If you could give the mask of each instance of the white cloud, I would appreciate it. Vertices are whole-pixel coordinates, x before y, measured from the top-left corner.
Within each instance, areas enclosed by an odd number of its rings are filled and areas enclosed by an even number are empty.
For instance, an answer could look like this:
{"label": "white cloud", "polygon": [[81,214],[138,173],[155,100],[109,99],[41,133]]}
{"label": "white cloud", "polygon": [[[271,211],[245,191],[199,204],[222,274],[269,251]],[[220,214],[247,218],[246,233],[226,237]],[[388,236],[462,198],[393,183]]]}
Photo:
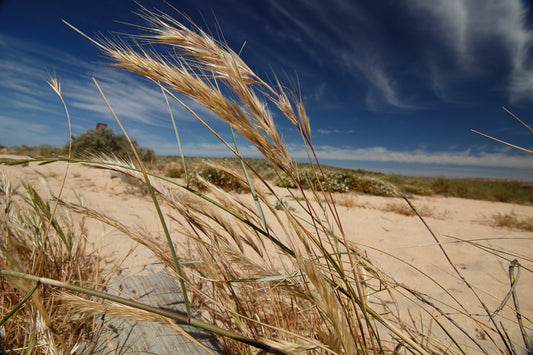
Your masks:
{"label": "white cloud", "polygon": [[[411,151],[393,151],[383,147],[359,148],[346,147],[342,148],[330,146],[322,145],[315,147],[319,159],[327,159],[343,161],[362,161],[385,162],[412,163],[450,165],[486,167],[515,168],[533,168],[533,158],[529,155],[511,155],[504,152],[490,153],[480,153],[474,154],[470,150],[449,152],[428,152],[422,149]],[[291,146],[290,148],[293,158],[301,159],[307,157],[306,152],[299,147]]]}
{"label": "white cloud", "polygon": [[353,130],[348,130],[346,131],[338,129],[317,129],[312,131],[316,131],[319,134],[323,135],[338,134],[352,134],[356,132]]}
{"label": "white cloud", "polygon": [[503,54],[509,65],[507,83],[508,97],[511,102],[522,100],[533,100],[533,67],[530,60],[530,50],[533,43],[533,33],[527,26],[527,11],[523,2],[515,0],[443,0],[439,1],[409,0],[410,8],[423,26],[431,25],[428,30],[442,40],[442,45],[449,49],[456,55],[450,59],[458,64],[452,71],[439,68],[437,62],[443,59],[429,56],[430,63],[428,64],[434,87],[438,94],[442,94],[447,88],[460,80],[464,81],[466,76],[474,75],[480,72],[492,70],[490,61],[486,59],[487,47],[493,54]]}

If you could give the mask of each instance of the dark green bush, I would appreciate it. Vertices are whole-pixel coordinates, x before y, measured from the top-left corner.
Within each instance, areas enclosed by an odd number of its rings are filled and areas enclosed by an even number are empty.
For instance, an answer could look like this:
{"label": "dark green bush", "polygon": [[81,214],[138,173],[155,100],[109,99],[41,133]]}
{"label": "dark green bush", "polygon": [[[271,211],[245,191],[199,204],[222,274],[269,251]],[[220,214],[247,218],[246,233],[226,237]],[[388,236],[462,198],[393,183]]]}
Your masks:
{"label": "dark green bush", "polygon": [[[104,154],[111,154],[121,159],[133,159],[134,157],[131,147],[125,136],[115,133],[111,128],[90,129],[78,137],[72,137],[72,157],[81,157],[89,155]],[[143,147],[139,147],[137,142],[133,140],[133,144],[138,153],[140,158],[145,162],[153,162],[156,157],[155,152],[151,149]],[[68,150],[68,143],[63,149]]]}
{"label": "dark green bush", "polygon": [[[244,192],[249,192],[249,187],[241,182],[241,181],[232,175],[212,167],[208,167],[200,170],[201,171],[197,174],[207,181],[218,187],[223,189],[227,191]],[[204,190],[205,188],[201,181],[193,177],[191,182],[193,186],[200,190]]]}
{"label": "dark green bush", "polygon": [[171,178],[180,178],[184,176],[184,171],[185,170],[174,167],[172,167],[172,166],[168,168],[165,175]]}

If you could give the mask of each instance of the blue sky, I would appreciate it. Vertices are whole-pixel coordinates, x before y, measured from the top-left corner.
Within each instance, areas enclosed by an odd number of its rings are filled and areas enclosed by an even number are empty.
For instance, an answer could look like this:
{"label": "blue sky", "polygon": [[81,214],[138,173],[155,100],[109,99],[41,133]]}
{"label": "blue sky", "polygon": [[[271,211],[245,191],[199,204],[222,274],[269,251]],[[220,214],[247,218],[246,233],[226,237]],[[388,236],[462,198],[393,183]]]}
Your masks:
{"label": "blue sky", "polygon": [[[475,129],[526,148],[533,149],[533,135],[501,108],[506,107],[533,127],[533,12],[528,2],[516,0],[415,0],[393,1],[321,0],[261,1],[215,0],[169,0],[171,4],[217,37],[220,28],[228,44],[237,52],[244,46],[241,56],[258,75],[272,79],[274,73],[288,86],[298,85],[311,121],[313,143],[323,163],[333,165],[413,175],[493,177],[533,180],[533,156],[507,147],[471,132]],[[62,23],[63,18],[87,34],[140,33],[132,24],[143,25],[143,20],[134,13],[140,8],[132,1],[0,0],[0,144],[9,146],[22,144],[63,146],[68,138],[67,122],[60,101],[45,81],[54,71],[62,83],[64,97],[71,115],[75,136],[103,121],[118,130],[90,77],[96,78],[131,136],[144,146],[155,149],[158,154],[178,154],[169,115],[160,90],[140,77],[113,68],[96,47]],[[172,106],[187,155],[221,156],[229,155],[207,131],[177,104]],[[280,117],[277,124],[296,160],[305,157],[297,130]],[[229,128],[203,109],[196,107],[201,115],[229,139]],[[140,1],[146,8],[163,10],[183,20],[181,16],[162,1]],[[257,156],[256,151],[242,140],[239,149],[249,156]]]}

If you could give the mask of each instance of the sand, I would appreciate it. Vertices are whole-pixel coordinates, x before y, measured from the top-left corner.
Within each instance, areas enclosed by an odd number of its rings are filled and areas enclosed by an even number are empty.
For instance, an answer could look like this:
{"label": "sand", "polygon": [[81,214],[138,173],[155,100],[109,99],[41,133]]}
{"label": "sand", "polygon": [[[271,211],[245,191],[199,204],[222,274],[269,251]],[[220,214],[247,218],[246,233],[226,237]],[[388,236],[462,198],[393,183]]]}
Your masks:
{"label": "sand", "polygon": [[[339,214],[348,238],[356,243],[384,270],[394,276],[399,281],[434,297],[435,302],[453,302],[445,290],[455,296],[470,313],[483,314],[483,309],[473,295],[450,266],[436,242],[422,222],[415,216],[408,216],[398,213],[406,209],[406,202],[400,198],[389,198],[348,193],[336,195]],[[491,312],[496,309],[509,290],[508,262],[519,255],[522,266],[533,270],[533,232],[493,226],[493,216],[497,214],[514,214],[518,217],[533,217],[533,206],[453,198],[415,196],[411,201],[420,210],[426,221],[460,272],[472,285],[483,299]],[[73,163],[69,168],[68,175],[62,199],[76,203],[82,202],[87,206],[117,219],[130,226],[140,226],[147,234],[162,235],[162,230],[149,195],[141,193],[140,187],[130,184],[108,171]],[[98,253],[104,266],[110,267],[130,252],[130,256],[122,263],[122,268],[131,270],[157,261],[150,251],[143,247],[137,246],[126,236],[100,222],[88,220],[86,226],[89,247]],[[0,166],[15,186],[23,181],[32,185],[44,194],[47,185],[53,193],[57,192],[66,167],[66,163],[56,163],[40,166],[33,163],[28,166]],[[522,269],[517,291],[522,312],[525,316],[533,316],[533,273]],[[510,336],[517,342],[521,342],[514,315],[508,306],[501,311],[509,321],[506,325]],[[472,325],[467,327],[481,343],[490,347],[490,341]],[[498,258],[488,252],[475,247],[470,243],[477,243],[502,253],[508,260]],[[291,205],[295,203],[286,191],[277,188],[278,193]],[[170,228],[176,238],[180,238],[178,226],[170,221]],[[400,300],[399,307],[416,313],[420,311],[411,309],[405,302]],[[427,276],[415,271],[407,263],[414,265]],[[430,278],[437,280],[443,287],[436,286]],[[164,212],[169,215],[174,212],[164,207]],[[441,320],[441,316],[433,310],[432,314]],[[474,354],[476,349],[469,348]]]}

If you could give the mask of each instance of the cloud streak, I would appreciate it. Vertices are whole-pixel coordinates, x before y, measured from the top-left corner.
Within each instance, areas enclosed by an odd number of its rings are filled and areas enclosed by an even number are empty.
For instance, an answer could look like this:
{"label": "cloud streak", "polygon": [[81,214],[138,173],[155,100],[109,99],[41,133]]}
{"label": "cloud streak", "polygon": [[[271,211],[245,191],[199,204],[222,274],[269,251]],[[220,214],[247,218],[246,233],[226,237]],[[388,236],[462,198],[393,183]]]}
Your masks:
{"label": "cloud streak", "polygon": [[[96,78],[117,115],[126,122],[131,122],[160,127],[169,125],[169,113],[162,92],[157,86],[133,74],[102,64],[93,64],[76,58],[52,47],[0,34],[0,51],[6,54],[0,59],[0,65],[3,69],[0,73],[0,88],[4,94],[0,107],[4,107],[4,113],[9,110],[12,119],[23,115],[28,119],[28,112],[35,112],[35,115],[57,114],[57,98],[46,82],[51,74],[55,72],[63,87],[63,93],[69,109],[81,112],[76,117],[94,121],[110,118],[110,113],[91,78]],[[180,105],[176,104],[169,98],[175,120],[180,121],[192,121],[193,119],[188,111]],[[191,108],[206,118],[212,119],[214,115],[190,100],[184,100]]]}
{"label": "cloud streak", "polygon": [[476,75],[480,72],[494,70],[491,66],[494,57],[502,56],[505,63],[508,97],[510,103],[522,100],[533,100],[533,67],[529,59],[531,54],[530,50],[533,44],[533,33],[527,26],[527,11],[524,4],[520,1],[510,0],[473,0],[469,1],[453,0],[427,2],[423,0],[408,0],[409,6],[415,16],[421,19],[422,24],[430,24],[435,38],[448,48],[453,55],[453,60],[457,65],[451,77],[440,70],[441,65],[437,58],[428,53],[430,70],[435,87],[445,88],[451,85],[456,85],[459,80],[465,81],[465,76]]}
{"label": "cloud streak", "polygon": [[[533,158],[529,155],[511,155],[504,151],[491,153],[482,152],[474,153],[470,150],[451,152],[430,152],[421,149],[410,151],[396,151],[381,147],[358,148],[346,147],[342,148],[326,145],[318,145],[314,147],[320,160],[352,162],[373,162],[430,165],[457,166],[472,168],[490,168],[533,169]],[[221,143],[202,142],[204,143],[189,143],[184,146],[185,155],[196,156],[228,157],[232,155],[229,149]],[[159,142],[154,148],[163,154],[177,155],[177,147],[175,142]],[[293,159],[307,161],[307,152],[299,145],[288,144]],[[246,157],[261,157],[259,152],[252,144],[239,144],[239,152]]]}
{"label": "cloud streak", "polygon": [[[282,25],[283,29],[277,29],[275,33],[295,33],[294,29],[305,37],[304,41],[299,35],[293,35],[292,39],[313,60],[322,65],[336,65],[346,70],[358,81],[363,80],[367,89],[366,102],[369,107],[375,110],[380,110],[384,105],[399,108],[416,108],[417,104],[413,102],[402,94],[402,88],[390,68],[390,57],[385,48],[380,48],[375,33],[379,33],[379,24],[373,20],[374,16],[361,7],[345,0],[336,0],[334,6],[317,1],[295,1],[296,7],[287,6],[287,3],[272,2],[279,13],[286,21]],[[300,11],[293,10],[298,8],[307,10],[309,18],[304,18]],[[323,63],[324,53],[329,53],[330,63]],[[333,17],[337,21],[330,21]]]}
{"label": "cloud streak", "polygon": [[494,90],[506,90],[508,102],[533,101],[533,64],[530,59],[533,45],[533,32],[528,25],[526,4],[516,0],[443,0],[430,2],[423,0],[408,0],[406,5],[390,7],[386,10],[395,13],[389,24],[381,19],[382,5],[356,4],[348,0],[335,0],[333,5],[314,0],[296,0],[291,2],[274,1],[273,5],[280,19],[280,26],[270,31],[282,41],[290,41],[312,60],[323,68],[333,64],[351,76],[356,84],[362,85],[365,92],[366,104],[371,110],[380,111],[390,108],[409,110],[427,107],[423,97],[427,98],[426,90],[439,100],[456,101],[474,93],[467,91],[476,81],[490,73],[499,76],[490,83]]}
{"label": "cloud streak", "polygon": [[[384,162],[409,163],[451,165],[479,167],[520,168],[533,168],[533,158],[529,155],[511,155],[503,152],[493,153],[479,153],[475,154],[468,150],[456,152],[429,152],[424,150],[404,151],[395,151],[382,147],[358,148],[342,148],[325,145],[315,146],[318,157],[321,159],[344,161],[361,161]],[[302,159],[306,158],[306,152],[298,147],[292,145],[291,150],[293,158]]]}

